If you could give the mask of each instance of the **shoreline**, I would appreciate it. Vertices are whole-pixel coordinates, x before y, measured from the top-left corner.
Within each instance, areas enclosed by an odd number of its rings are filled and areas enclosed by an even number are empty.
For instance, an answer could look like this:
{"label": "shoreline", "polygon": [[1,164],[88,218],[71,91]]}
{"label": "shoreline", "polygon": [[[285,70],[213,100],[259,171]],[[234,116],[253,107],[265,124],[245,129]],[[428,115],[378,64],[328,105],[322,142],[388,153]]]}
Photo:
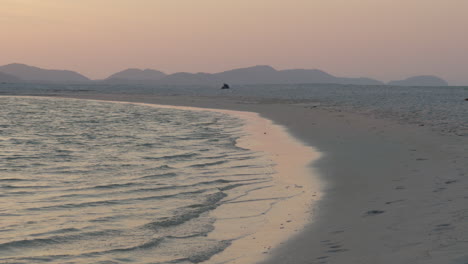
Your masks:
{"label": "shoreline", "polygon": [[314,210],[314,221],[301,232],[272,252],[265,264],[354,263],[447,263],[459,264],[468,262],[467,244],[468,212],[466,208],[468,184],[465,178],[468,174],[468,139],[462,136],[440,135],[427,128],[385,119],[378,119],[348,112],[331,111],[310,105],[283,100],[215,97],[165,96],[129,94],[75,94],[68,97],[191,106],[255,112],[287,128],[289,133],[308,145],[314,146],[324,155],[315,165],[325,184],[323,195]]}
{"label": "shoreline", "polygon": [[[256,152],[265,153],[268,159],[273,160],[272,186],[268,188],[252,191],[243,199],[234,203],[222,204],[209,214],[218,219],[214,224],[215,230],[209,234],[208,238],[219,240],[228,240],[233,239],[231,245],[221,252],[214,255],[208,260],[201,262],[206,264],[225,263],[239,264],[246,263],[257,263],[265,260],[266,255],[310,224],[313,217],[310,213],[316,201],[320,200],[322,184],[319,178],[310,166],[315,161],[320,158],[321,154],[312,148],[304,145],[287,133],[284,127],[278,125],[254,112],[168,105],[149,103],[88,99],[75,99],[102,102],[129,104],[160,108],[167,108],[194,111],[208,111],[221,113],[233,116],[243,121],[242,130],[246,133],[235,143],[239,147],[249,149]],[[250,216],[249,208],[245,208],[245,201],[257,201],[270,201],[264,213],[258,216]],[[262,204],[257,204],[249,206],[262,206]]]}
{"label": "shoreline", "polygon": [[[216,254],[202,263],[206,264],[227,263],[233,264],[254,263],[265,261],[265,256],[292,237],[313,221],[310,214],[315,202],[321,198],[320,190],[323,184],[310,166],[315,161],[320,158],[321,154],[312,148],[304,145],[287,133],[284,128],[261,116],[257,113],[252,112],[205,108],[119,101],[108,101],[102,100],[102,102],[124,103],[161,108],[166,108],[196,111],[211,111],[231,115],[244,121],[243,130],[247,133],[236,144],[237,146],[266,154],[274,163],[273,183],[274,187],[253,192],[246,198],[250,200],[268,200],[272,197],[284,197],[270,205],[269,209],[260,217],[265,219],[259,224],[259,220],[239,221],[240,216],[236,213],[233,221],[221,220],[228,215],[245,209],[243,204],[223,204],[209,214],[220,220],[216,221],[214,225],[216,231],[209,234],[208,238],[220,239],[227,238],[222,234],[229,233],[239,238],[234,239],[231,245],[221,252]],[[99,100],[87,99],[95,101]]]}

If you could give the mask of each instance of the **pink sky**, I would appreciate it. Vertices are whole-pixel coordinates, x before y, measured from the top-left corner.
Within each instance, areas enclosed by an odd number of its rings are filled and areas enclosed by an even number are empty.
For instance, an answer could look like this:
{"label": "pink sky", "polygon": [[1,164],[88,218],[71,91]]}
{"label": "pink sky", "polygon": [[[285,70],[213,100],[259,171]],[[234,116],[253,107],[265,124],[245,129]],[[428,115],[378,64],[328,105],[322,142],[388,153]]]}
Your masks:
{"label": "pink sky", "polygon": [[75,70],[91,78],[105,78],[110,74],[130,67],[158,69],[169,73],[178,71],[199,72],[216,72],[239,67],[267,64],[279,69],[292,68],[318,68],[335,75],[352,77],[367,76],[385,81],[423,74],[434,74],[446,79],[452,84],[468,84],[468,1],[464,0],[78,0],[1,0],[0,15],[0,65],[16,62],[47,68]]}

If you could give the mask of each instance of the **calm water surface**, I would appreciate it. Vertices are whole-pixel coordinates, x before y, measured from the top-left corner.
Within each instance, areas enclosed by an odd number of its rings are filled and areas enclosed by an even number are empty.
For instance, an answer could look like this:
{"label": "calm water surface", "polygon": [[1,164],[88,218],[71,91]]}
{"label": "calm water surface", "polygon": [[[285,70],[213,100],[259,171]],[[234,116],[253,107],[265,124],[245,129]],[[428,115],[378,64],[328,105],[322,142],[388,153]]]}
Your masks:
{"label": "calm water surface", "polygon": [[242,136],[241,121],[224,114],[204,111],[199,112],[117,103],[109,103],[80,100],[12,97],[0,97],[0,263],[198,263],[225,249],[236,237],[217,240],[208,238],[207,234],[214,231],[214,223],[218,220],[209,214],[222,204],[231,202],[251,191],[269,185],[272,165],[263,154],[240,148],[235,145],[237,139]]}

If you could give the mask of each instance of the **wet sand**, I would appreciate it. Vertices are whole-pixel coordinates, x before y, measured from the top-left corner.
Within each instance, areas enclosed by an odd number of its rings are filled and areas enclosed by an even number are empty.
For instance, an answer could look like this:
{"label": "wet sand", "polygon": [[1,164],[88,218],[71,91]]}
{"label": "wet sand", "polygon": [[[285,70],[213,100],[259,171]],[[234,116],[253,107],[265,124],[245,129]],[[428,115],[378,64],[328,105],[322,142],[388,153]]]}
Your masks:
{"label": "wet sand", "polygon": [[287,128],[289,133],[306,144],[316,148],[324,155],[314,165],[325,185],[323,195],[312,213],[314,221],[284,244],[265,253],[266,264],[287,263],[451,263],[457,264],[468,263],[468,183],[466,179],[468,162],[468,143],[466,137],[458,136],[439,135],[425,127],[399,123],[389,120],[377,119],[347,112],[331,111],[311,104],[282,100],[240,98],[167,96],[163,97],[143,95],[109,95],[87,94],[72,97],[190,106],[255,112]]}

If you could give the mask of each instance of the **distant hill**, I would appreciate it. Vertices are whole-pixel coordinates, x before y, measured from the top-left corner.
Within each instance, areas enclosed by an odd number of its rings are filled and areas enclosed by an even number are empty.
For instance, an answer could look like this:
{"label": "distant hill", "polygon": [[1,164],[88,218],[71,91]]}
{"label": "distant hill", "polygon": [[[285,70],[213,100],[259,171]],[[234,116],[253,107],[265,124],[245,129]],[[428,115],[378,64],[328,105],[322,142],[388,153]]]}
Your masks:
{"label": "distant hill", "polygon": [[277,71],[273,68],[269,66],[265,66],[261,65],[262,66],[257,66],[245,68],[235,69],[219,73],[213,74],[214,77],[225,82],[235,84],[255,84],[276,83],[278,79]]}
{"label": "distant hill", "polygon": [[308,83],[312,82],[317,83],[328,83],[333,82],[337,83],[340,82],[337,77],[331,75],[323,71],[315,69],[309,70],[311,69],[291,69],[287,70],[284,70],[277,72],[277,80],[282,83]]}
{"label": "distant hill", "polygon": [[[107,79],[96,81],[100,83],[117,84],[135,84],[168,85],[198,85],[219,86],[225,83],[235,85],[258,84],[340,84],[363,85],[384,85],[384,83],[374,79],[362,77],[358,78],[338,77],[317,69],[299,69],[277,70],[270,66],[264,65],[252,66],[254,67],[241,68],[212,74],[210,73],[194,73],[180,72],[168,75],[163,72],[151,69],[142,70],[133,68],[124,70],[111,75]],[[16,76],[20,81],[35,82],[70,83],[85,83],[92,82],[88,78],[76,72],[64,70],[48,70],[21,64],[8,64],[10,65],[0,66],[0,71],[11,76],[7,79],[11,81],[19,81],[11,78]],[[389,82],[389,85],[425,86],[429,85],[434,86],[444,86],[449,85],[445,81],[434,76],[417,76],[406,80]],[[0,78],[8,78],[4,76]]]}
{"label": "distant hill", "polygon": [[336,77],[320,70],[295,69],[278,71],[270,66],[261,65],[245,68],[241,68],[213,74],[203,73],[191,74],[193,73],[177,73],[169,75],[159,80],[158,83],[172,85],[219,85],[225,82],[231,84],[237,85],[248,84],[288,84],[311,83],[323,83],[346,84],[373,85],[384,85],[379,81],[367,78],[346,78]]}
{"label": "distant hill", "polygon": [[207,73],[198,73],[192,74],[194,73],[178,72],[180,73],[175,73],[167,76],[158,81],[158,84],[171,85],[205,85],[212,86],[221,85],[224,81],[222,79],[218,79],[215,75]]}
{"label": "distant hill", "polygon": [[0,83],[14,83],[21,82],[21,79],[15,76],[1,72],[0,73]]}
{"label": "distant hill", "polygon": [[9,64],[4,66],[0,66],[0,72],[6,73],[17,77],[25,81],[34,82],[32,81],[42,82],[65,83],[78,83],[89,82],[90,80],[86,77],[78,73],[72,71],[62,70],[48,70],[22,64]]}
{"label": "distant hill", "polygon": [[428,75],[424,75],[420,76],[417,76],[408,78],[408,79],[388,82],[388,85],[397,86],[448,86],[448,82],[443,79],[436,76]]}
{"label": "distant hill", "polygon": [[278,82],[287,84],[296,83],[324,83],[345,84],[368,85],[383,85],[384,83],[380,81],[374,79],[361,77],[362,78],[355,78],[337,77],[329,74],[323,71],[315,69],[310,70],[308,69],[293,69],[289,70],[283,70],[278,72]]}
{"label": "distant hill", "polygon": [[140,69],[130,68],[114,74],[110,76],[105,80],[103,81],[110,82],[117,82],[122,81],[126,82],[131,81],[143,81],[141,82],[150,81],[154,81],[159,80],[166,76],[166,74],[160,71],[149,69],[142,70]]}
{"label": "distant hill", "polygon": [[318,70],[299,69],[283,70],[279,71],[270,66],[264,65],[260,65],[251,67],[235,69],[214,74],[206,73],[194,73],[180,72],[168,75],[164,74],[163,72],[149,69],[144,70],[136,69],[129,69],[113,74],[102,82],[109,83],[119,83],[123,84],[136,83],[161,84],[164,85],[204,85],[215,86],[227,83],[235,85],[254,84],[291,84],[314,83],[354,84],[361,85],[384,85],[380,81],[368,78],[346,78],[334,76],[322,71]]}

